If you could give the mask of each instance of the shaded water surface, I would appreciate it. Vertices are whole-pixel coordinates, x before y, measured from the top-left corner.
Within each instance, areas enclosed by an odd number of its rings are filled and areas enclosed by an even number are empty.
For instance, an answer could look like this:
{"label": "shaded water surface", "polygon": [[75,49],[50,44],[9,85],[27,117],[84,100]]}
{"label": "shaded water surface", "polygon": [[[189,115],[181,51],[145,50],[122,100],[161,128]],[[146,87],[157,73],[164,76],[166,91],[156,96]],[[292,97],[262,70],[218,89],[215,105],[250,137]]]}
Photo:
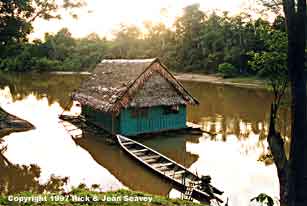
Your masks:
{"label": "shaded water surface", "polygon": [[[153,174],[131,159],[117,146],[108,144],[104,137],[94,131],[84,131],[84,138],[73,140],[59,122],[58,115],[62,113],[64,108],[71,108],[71,112],[80,112],[80,108],[76,106],[70,101],[69,94],[79,86],[81,82],[87,76],[75,75],[33,74],[22,75],[18,74],[0,74],[0,106],[9,112],[31,122],[37,129],[28,132],[16,133],[3,137],[4,142],[1,144],[7,146],[4,156],[13,164],[36,165],[40,168],[39,182],[44,183],[53,175],[63,177],[69,177],[68,187],[75,186],[83,182],[89,185],[96,183],[101,185],[101,190],[112,190],[125,187],[156,194],[175,196],[176,192],[171,185]],[[225,191],[225,199],[229,196],[231,205],[246,206],[251,198],[263,192],[277,198],[279,189],[277,176],[274,165],[269,161],[258,161],[260,157],[268,153],[266,136],[271,95],[263,90],[246,89],[195,82],[183,82],[184,86],[202,103],[198,107],[188,107],[188,121],[202,125],[204,130],[216,133],[213,137],[206,135],[201,136],[185,135],[158,135],[154,138],[138,139],[143,143],[166,155],[201,175],[211,175],[215,186]],[[289,118],[288,111],[281,111],[280,116],[280,129],[285,136],[289,134]],[[22,176],[11,173],[7,174],[0,173],[2,175],[19,178],[14,182],[31,182],[35,175]]]}

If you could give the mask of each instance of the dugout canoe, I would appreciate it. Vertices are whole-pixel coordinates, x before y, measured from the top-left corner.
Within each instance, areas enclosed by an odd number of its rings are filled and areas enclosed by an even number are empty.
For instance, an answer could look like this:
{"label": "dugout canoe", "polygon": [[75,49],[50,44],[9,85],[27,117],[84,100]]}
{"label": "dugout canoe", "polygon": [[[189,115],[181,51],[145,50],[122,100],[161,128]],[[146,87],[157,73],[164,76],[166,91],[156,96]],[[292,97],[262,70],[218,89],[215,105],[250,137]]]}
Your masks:
{"label": "dugout canoe", "polygon": [[204,176],[200,177],[186,168],[182,165],[174,161],[160,153],[136,141],[121,135],[116,135],[118,142],[121,147],[125,151],[145,166],[149,168],[159,175],[164,177],[173,183],[179,190],[183,192],[185,199],[191,200],[193,198],[205,202],[210,203],[211,200],[215,200],[221,203],[223,202],[218,196],[223,194],[223,192],[211,185],[210,182],[211,178],[208,176]]}

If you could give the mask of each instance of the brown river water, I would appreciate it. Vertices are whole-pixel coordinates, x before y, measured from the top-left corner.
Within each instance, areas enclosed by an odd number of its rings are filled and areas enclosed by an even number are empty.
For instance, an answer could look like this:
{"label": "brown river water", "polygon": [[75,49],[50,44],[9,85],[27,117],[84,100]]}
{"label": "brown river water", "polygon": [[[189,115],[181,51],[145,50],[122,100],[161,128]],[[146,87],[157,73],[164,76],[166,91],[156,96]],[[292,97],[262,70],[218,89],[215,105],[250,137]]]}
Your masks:
{"label": "brown river water", "polygon": [[[3,155],[13,164],[27,165],[34,164],[40,168],[41,172],[39,182],[44,183],[53,175],[63,177],[69,177],[67,188],[84,183],[88,185],[99,184],[103,191],[125,188],[173,197],[178,197],[178,192],[170,184],[143,167],[132,159],[117,146],[109,144],[98,134],[94,132],[86,132],[83,138],[76,140],[72,139],[59,122],[58,115],[62,113],[64,108],[71,107],[71,112],[79,112],[80,108],[76,106],[70,101],[69,94],[79,86],[81,81],[87,76],[73,75],[41,74],[0,74],[0,106],[9,112],[31,122],[37,129],[20,133],[14,133],[1,138],[5,141],[1,144],[8,146]],[[259,161],[260,157],[268,152],[266,137],[270,104],[272,97],[270,93],[263,90],[249,89],[196,82],[182,82],[188,91],[192,93],[200,102],[200,106],[188,107],[188,121],[202,125],[203,129],[218,134],[213,137],[206,135],[201,136],[191,135],[158,135],[154,138],[138,139],[144,144],[162,153],[189,168],[200,175],[210,175],[212,179],[212,184],[225,192],[224,199],[229,198],[230,205],[237,206],[243,206],[250,205],[249,200],[261,193],[265,193],[278,200],[279,185],[275,165],[268,161]],[[279,126],[283,135],[289,136],[289,114],[288,110],[282,110],[279,115],[280,119]],[[0,172],[0,175],[4,175],[16,177],[16,184],[31,182],[21,175],[11,174],[4,174]]]}

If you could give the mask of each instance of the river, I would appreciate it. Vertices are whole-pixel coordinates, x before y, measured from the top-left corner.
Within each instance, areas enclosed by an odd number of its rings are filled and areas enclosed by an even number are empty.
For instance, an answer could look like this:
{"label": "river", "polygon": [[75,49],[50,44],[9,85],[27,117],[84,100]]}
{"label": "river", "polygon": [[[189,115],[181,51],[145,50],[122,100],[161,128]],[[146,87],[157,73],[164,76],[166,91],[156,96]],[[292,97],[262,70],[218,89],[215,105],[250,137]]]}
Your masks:
{"label": "river", "polygon": [[[37,129],[20,133],[14,133],[4,137],[2,144],[7,146],[4,156],[13,164],[27,165],[34,164],[40,168],[39,182],[44,183],[52,176],[69,177],[67,188],[84,183],[88,185],[99,184],[103,191],[127,188],[160,195],[177,196],[177,193],[169,183],[151,173],[126,155],[118,146],[109,144],[98,134],[94,132],[87,132],[82,139],[73,140],[59,122],[58,115],[62,113],[64,108],[70,108],[73,113],[81,109],[71,102],[69,96],[72,91],[78,88],[85,75],[41,74],[0,74],[0,106],[9,112],[32,123]],[[203,129],[218,134],[213,137],[206,135],[201,136],[189,135],[158,135],[154,138],[140,139],[141,142],[164,154],[201,175],[211,175],[213,185],[225,192],[224,199],[229,198],[230,205],[241,206],[249,205],[249,200],[261,193],[265,193],[278,200],[279,185],[275,165],[269,161],[260,161],[259,158],[268,153],[268,145],[265,137],[268,127],[268,119],[270,104],[272,97],[270,93],[264,90],[249,89],[198,82],[189,82],[183,81],[184,86],[199,100],[200,105],[188,107],[187,117],[189,121],[202,125]],[[279,127],[283,135],[289,136],[289,110],[280,111],[280,120]],[[30,182],[23,175],[7,174],[16,176],[16,184]]]}

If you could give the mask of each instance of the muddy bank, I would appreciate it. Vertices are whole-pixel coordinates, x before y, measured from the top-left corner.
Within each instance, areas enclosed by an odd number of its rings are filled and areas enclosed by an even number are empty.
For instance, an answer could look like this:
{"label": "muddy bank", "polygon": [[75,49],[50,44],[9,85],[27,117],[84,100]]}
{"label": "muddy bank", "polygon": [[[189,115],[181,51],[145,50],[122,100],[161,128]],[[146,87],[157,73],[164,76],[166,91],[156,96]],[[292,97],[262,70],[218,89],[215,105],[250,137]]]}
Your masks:
{"label": "muddy bank", "polygon": [[91,75],[91,72],[87,71],[81,72],[76,72],[70,71],[72,72],[68,71],[52,71],[54,72],[50,72],[50,74],[67,75]]}
{"label": "muddy bank", "polygon": [[21,132],[30,130],[35,128],[32,124],[26,121],[8,113],[1,108],[0,109],[0,138],[14,132]]}
{"label": "muddy bank", "polygon": [[184,81],[188,81],[205,82],[214,84],[227,85],[232,86],[245,88],[266,89],[267,87],[267,82],[264,80],[257,79],[252,77],[246,77],[228,78],[224,78],[219,76],[211,75],[198,74],[190,73],[175,73],[175,77],[179,80]]}
{"label": "muddy bank", "polygon": [[[262,79],[258,79],[257,77],[242,77],[228,78],[224,78],[220,76],[212,74],[212,75],[201,74],[193,73],[180,73],[172,72],[177,79],[183,81],[188,81],[203,82],[215,84],[232,86],[245,88],[266,89],[267,89],[267,83],[266,81]],[[82,75],[86,76],[91,75],[91,71],[80,72],[58,71],[50,72],[50,74],[65,75]]]}

